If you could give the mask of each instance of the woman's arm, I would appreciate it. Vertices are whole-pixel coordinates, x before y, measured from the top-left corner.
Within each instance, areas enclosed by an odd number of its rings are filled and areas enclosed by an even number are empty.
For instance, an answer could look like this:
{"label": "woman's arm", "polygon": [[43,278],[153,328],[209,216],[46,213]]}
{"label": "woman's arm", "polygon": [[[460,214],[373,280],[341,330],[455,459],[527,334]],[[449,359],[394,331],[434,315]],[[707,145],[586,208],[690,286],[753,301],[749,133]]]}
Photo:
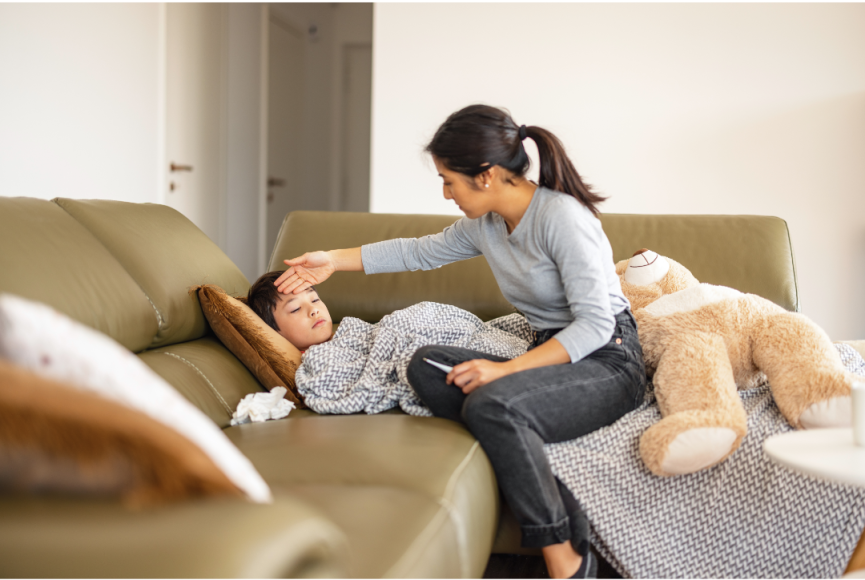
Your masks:
{"label": "woman's arm", "polygon": [[364,271],[360,247],[357,248],[332,250],[325,252],[321,251],[305,253],[301,256],[284,262],[289,267],[275,282],[278,291],[285,294],[302,292],[311,286],[322,282],[328,278],[336,271]]}
{"label": "woman's arm", "polygon": [[464,394],[468,394],[475,389],[504,376],[529,369],[571,362],[570,356],[558,340],[552,338],[543,344],[514,359],[503,362],[495,362],[483,359],[477,359],[465,362],[455,366],[446,379],[447,384],[453,384],[460,388]]}

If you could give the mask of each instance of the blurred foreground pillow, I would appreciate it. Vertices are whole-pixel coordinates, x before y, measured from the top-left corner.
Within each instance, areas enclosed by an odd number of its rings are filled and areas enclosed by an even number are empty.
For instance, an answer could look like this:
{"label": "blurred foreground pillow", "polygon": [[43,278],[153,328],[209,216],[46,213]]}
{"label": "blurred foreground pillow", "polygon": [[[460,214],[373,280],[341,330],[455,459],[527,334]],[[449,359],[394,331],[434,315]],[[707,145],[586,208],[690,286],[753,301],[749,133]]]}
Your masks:
{"label": "blurred foreground pillow", "polygon": [[221,429],[132,353],[105,335],[73,320],[45,305],[3,293],[0,297],[0,356],[43,377],[101,396],[126,407],[142,412],[150,418],[173,429],[201,449],[235,486],[241,489],[251,501],[265,503],[272,501],[270,489],[250,462],[230,441]]}
{"label": "blurred foreground pillow", "polygon": [[0,359],[0,489],[27,492],[120,497],[127,506],[140,507],[188,498],[215,495],[244,495],[199,447],[174,430],[140,412],[91,393],[40,376]]}
{"label": "blurred foreground pillow", "polygon": [[298,409],[307,408],[297,390],[294,377],[301,360],[300,351],[268,325],[248,306],[240,300],[230,296],[217,285],[203,285],[192,289],[198,292],[199,300],[205,316],[214,332],[221,341],[250,371],[268,390],[281,385],[287,389],[285,399],[295,404]]}

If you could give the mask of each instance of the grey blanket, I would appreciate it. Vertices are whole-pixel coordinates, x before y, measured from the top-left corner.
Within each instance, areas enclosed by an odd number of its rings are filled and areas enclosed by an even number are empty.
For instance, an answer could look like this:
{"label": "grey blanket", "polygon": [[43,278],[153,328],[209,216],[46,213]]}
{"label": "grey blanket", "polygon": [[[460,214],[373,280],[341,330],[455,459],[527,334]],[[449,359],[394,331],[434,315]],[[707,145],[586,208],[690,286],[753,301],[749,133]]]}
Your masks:
{"label": "grey blanket", "polygon": [[[544,446],[554,473],[570,488],[585,510],[592,525],[592,543],[624,577],[768,577],[837,577],[842,573],[865,524],[865,490],[819,480],[776,465],[763,454],[762,442],[771,435],[791,430],[772,399],[768,384],[739,393],[748,413],[748,434],[739,449],[721,465],[690,475],[661,479],[646,470],[638,453],[639,436],[660,418],[651,385],[641,406],[612,425],[575,440]],[[431,415],[409,386],[404,372],[413,352],[427,344],[454,345],[513,358],[527,351],[530,329],[524,318],[515,314],[485,323],[466,311],[447,305],[423,303],[391,314],[375,325],[351,318],[344,319],[331,342],[309,348],[296,375],[297,386],[310,408],[321,413],[377,413],[396,406],[413,415]],[[847,367],[857,374],[865,375],[865,363],[850,346],[836,344]]]}
{"label": "grey blanket", "polygon": [[454,306],[428,302],[423,302],[385,316],[375,325],[350,317],[342,320],[333,338],[328,342],[310,347],[304,355],[295,377],[297,387],[307,405],[316,412],[343,414],[361,412],[378,413],[397,406],[410,415],[432,416],[411,388],[406,377],[406,369],[413,353],[423,346],[432,344],[457,346],[510,358],[524,354],[528,348],[531,329],[523,316],[516,313],[483,323],[476,315]]}

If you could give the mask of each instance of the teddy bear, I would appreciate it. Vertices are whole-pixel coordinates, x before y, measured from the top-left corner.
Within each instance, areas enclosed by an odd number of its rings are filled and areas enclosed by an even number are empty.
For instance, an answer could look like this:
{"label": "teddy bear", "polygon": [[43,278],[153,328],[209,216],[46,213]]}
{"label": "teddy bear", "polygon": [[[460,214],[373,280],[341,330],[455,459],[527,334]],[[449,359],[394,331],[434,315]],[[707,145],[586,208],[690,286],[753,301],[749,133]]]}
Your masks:
{"label": "teddy bear", "polygon": [[747,431],[747,417],[737,391],[754,387],[768,379],[776,405],[793,428],[843,427],[851,424],[851,385],[855,377],[844,369],[839,354],[824,331],[802,314],[789,312],[765,298],[728,288],[699,282],[684,265],[644,248],[615,266],[636,320],[648,376],[652,379],[662,419],[645,431],[640,440],[640,453],[648,469],[659,477],[694,473],[723,461],[738,448]]}

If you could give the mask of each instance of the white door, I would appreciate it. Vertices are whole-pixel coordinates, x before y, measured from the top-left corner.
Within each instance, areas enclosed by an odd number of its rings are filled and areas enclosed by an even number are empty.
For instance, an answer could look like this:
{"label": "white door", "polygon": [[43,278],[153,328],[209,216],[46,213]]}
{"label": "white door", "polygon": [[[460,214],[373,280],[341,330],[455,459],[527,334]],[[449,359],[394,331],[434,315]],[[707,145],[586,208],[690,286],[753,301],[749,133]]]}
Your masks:
{"label": "white door", "polygon": [[303,123],[304,97],[304,33],[271,15],[269,28],[268,140],[268,166],[267,231],[266,248],[273,248],[285,215],[293,210],[306,209],[301,188],[303,181],[303,165],[302,161],[304,146]]}
{"label": "white door", "polygon": [[223,96],[222,77],[224,71],[222,53],[227,5],[196,3],[168,3],[166,17],[166,184],[165,203],[180,211],[217,243],[221,243],[220,237],[223,208],[222,117]]}
{"label": "white door", "polygon": [[344,82],[343,101],[342,162],[341,179],[342,210],[347,211],[369,212],[371,123],[372,61],[372,47],[366,44],[344,46]]}

